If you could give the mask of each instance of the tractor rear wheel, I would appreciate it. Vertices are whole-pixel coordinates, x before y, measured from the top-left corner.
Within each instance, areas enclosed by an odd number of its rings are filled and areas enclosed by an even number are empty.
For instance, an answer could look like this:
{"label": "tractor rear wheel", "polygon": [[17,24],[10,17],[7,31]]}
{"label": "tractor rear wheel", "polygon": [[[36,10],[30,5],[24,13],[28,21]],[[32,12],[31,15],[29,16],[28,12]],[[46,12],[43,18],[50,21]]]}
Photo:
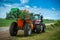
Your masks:
{"label": "tractor rear wheel", "polygon": [[13,22],[10,27],[9,31],[11,36],[16,36],[17,34],[18,29],[17,28],[17,23],[15,22]]}
{"label": "tractor rear wheel", "polygon": [[24,35],[27,36],[31,35],[32,31],[31,26],[29,23],[26,23],[24,27]]}
{"label": "tractor rear wheel", "polygon": [[41,32],[45,32],[46,31],[46,27],[45,24],[42,24],[42,28],[43,27],[41,31]]}

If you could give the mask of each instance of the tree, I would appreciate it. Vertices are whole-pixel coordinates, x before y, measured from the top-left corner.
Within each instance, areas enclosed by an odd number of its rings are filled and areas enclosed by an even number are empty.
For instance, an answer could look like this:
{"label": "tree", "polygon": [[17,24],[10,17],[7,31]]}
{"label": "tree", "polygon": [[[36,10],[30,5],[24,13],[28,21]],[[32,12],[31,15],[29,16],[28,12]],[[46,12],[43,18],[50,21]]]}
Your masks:
{"label": "tree", "polygon": [[27,17],[30,17],[29,11],[27,10],[20,10],[17,8],[11,8],[10,12],[8,13],[6,13],[6,18],[11,19],[9,18],[15,19],[13,18],[24,19]]}
{"label": "tree", "polygon": [[6,18],[9,18],[7,19],[12,18],[16,18],[19,12],[19,9],[17,8],[11,8],[10,12],[8,13],[6,13]]}

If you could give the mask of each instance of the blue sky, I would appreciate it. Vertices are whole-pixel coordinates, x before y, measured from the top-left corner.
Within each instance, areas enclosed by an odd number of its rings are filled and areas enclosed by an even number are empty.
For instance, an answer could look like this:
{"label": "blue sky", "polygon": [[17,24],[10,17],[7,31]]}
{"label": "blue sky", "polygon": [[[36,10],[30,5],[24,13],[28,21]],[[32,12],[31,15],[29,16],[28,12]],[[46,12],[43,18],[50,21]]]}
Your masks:
{"label": "blue sky", "polygon": [[36,13],[39,14],[43,15],[44,17],[44,19],[60,19],[60,0],[0,0],[0,18],[5,18],[6,16],[6,12],[9,12],[11,8],[16,8],[16,7],[20,9],[20,10],[25,9],[30,11],[28,12],[32,12],[36,14]]}

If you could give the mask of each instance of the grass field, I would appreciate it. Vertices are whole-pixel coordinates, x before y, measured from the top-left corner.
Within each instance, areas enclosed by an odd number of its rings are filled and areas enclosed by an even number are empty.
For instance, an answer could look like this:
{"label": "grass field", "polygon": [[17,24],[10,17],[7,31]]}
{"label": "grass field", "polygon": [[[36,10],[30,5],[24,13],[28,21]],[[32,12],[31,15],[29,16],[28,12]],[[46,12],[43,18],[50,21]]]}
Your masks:
{"label": "grass field", "polygon": [[[17,20],[11,19],[1,19],[0,17],[0,27],[10,26],[11,23]],[[49,23],[54,23],[55,21],[54,20],[50,20],[44,19],[43,22],[48,24]]]}
{"label": "grass field", "polygon": [[43,22],[46,23],[55,23],[57,21],[55,20],[44,19]]}
{"label": "grass field", "polygon": [[[45,33],[40,33],[40,34],[34,33],[31,36],[26,37],[23,35],[23,32],[20,32],[17,36],[12,37],[12,40],[60,40],[60,22],[58,23],[53,24],[53,26],[52,25],[46,26],[49,27],[49,29],[48,28],[46,28],[46,32]],[[58,24],[56,25],[56,24]],[[49,26],[50,26],[50,27]],[[54,27],[53,26],[54,26]],[[52,28],[53,27],[53,28]]]}
{"label": "grass field", "polygon": [[[57,22],[53,20],[44,20],[44,23],[53,23],[55,24],[47,25],[46,26],[46,31],[47,32],[38,34],[36,33],[32,33],[32,35],[30,36],[25,37],[24,34],[24,32],[22,31],[18,31],[18,32],[17,36],[14,36],[9,39],[14,40],[60,40],[60,21],[57,21]],[[12,20],[6,19],[8,20],[4,19],[0,19],[0,26],[9,26],[11,23],[12,22],[16,20]],[[2,25],[3,24],[5,25]],[[5,34],[4,33],[4,35],[5,35]],[[8,39],[8,38],[7,37],[7,39]]]}
{"label": "grass field", "polygon": [[[11,23],[17,20],[11,19],[1,19],[0,17],[0,27],[10,26]],[[45,20],[45,18],[43,22],[46,23],[54,23],[56,21],[52,20]]]}
{"label": "grass field", "polygon": [[8,26],[14,21],[16,20],[6,19],[0,19],[0,27],[3,27]]}
{"label": "grass field", "polygon": [[59,30],[60,26],[59,28],[56,28],[50,31],[47,31],[44,33],[37,34],[35,33],[30,36],[26,37],[24,37],[23,33],[19,32],[21,33],[16,36],[12,37],[12,40],[60,40],[60,34],[59,36],[60,32],[60,28]]}

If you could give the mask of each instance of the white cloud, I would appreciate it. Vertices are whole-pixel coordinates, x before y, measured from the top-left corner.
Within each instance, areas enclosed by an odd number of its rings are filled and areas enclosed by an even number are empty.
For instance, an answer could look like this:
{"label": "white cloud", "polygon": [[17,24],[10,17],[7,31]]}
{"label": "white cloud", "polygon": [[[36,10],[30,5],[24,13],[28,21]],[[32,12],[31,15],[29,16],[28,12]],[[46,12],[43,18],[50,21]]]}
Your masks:
{"label": "white cloud", "polygon": [[42,13],[40,14],[44,16],[44,19],[60,19],[60,18],[57,17],[60,17],[60,11],[49,9],[42,8],[34,7],[30,7],[30,9],[28,9],[29,11],[34,13],[37,14]]}
{"label": "white cloud", "polygon": [[4,6],[11,7],[13,5],[5,4],[4,5]]}
{"label": "white cloud", "polygon": [[17,7],[21,5],[22,4],[4,4],[4,6],[9,7]]}
{"label": "white cloud", "polygon": [[20,0],[21,3],[24,4],[29,2],[29,0]]}
{"label": "white cloud", "polygon": [[29,5],[25,5],[26,8],[30,8],[30,6]]}
{"label": "white cloud", "polygon": [[52,10],[55,10],[55,8],[52,8]]}
{"label": "white cloud", "polygon": [[52,17],[48,16],[44,19],[52,19],[50,18]]}
{"label": "white cloud", "polygon": [[0,7],[0,11],[1,9],[0,14],[0,18],[5,18],[6,16],[6,12],[9,12],[10,11],[10,7],[7,7],[3,8],[5,7]]}
{"label": "white cloud", "polygon": [[20,4],[11,4],[13,5],[9,4],[5,4],[4,3],[5,7],[0,7],[0,18],[5,18],[6,16],[6,12],[9,12],[11,8],[14,8],[19,7]]}

